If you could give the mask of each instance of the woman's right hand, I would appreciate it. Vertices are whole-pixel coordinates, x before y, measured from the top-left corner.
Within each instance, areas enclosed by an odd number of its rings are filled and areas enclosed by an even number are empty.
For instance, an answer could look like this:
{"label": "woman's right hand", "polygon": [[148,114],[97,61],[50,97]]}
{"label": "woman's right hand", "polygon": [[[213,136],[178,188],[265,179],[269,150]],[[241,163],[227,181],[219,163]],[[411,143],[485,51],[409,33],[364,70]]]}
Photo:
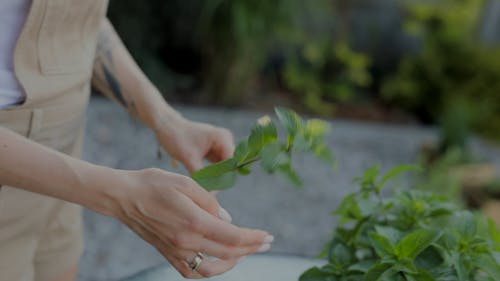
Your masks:
{"label": "woman's right hand", "polygon": [[[45,147],[0,126],[0,183],[78,204],[105,215],[113,216],[122,221],[161,252],[182,275],[189,278],[198,278],[216,275],[231,269],[240,258],[253,253],[269,249],[272,237],[263,231],[240,228],[229,223],[229,215],[224,212],[213,195],[203,189],[188,177],[156,169],[133,171],[118,170],[92,164],[68,156]],[[219,260],[204,259],[196,272],[192,271],[189,265],[193,260],[198,252],[219,258]]]}
{"label": "woman's right hand", "polygon": [[[127,171],[127,182],[125,190],[119,192],[115,199],[114,210],[112,214],[152,245],[186,278],[202,278],[221,274],[229,270],[242,258],[253,253],[267,251],[270,247],[273,237],[266,232],[259,230],[240,228],[230,223],[230,216],[218,203],[214,195],[206,191],[190,178],[185,176],[156,169],[147,169],[139,171]],[[196,271],[192,271],[189,264],[199,252],[219,259],[204,259]]]}

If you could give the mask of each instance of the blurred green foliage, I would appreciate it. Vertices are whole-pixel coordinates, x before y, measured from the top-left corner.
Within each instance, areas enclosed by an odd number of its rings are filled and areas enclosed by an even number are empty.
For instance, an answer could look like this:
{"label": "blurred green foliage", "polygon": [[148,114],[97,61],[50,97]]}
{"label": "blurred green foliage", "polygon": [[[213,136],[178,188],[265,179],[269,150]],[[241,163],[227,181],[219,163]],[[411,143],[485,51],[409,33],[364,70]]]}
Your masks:
{"label": "blurred green foliage", "polygon": [[187,89],[186,93],[193,96],[183,99],[192,102],[217,103],[226,105],[244,102],[246,94],[256,79],[274,45],[282,38],[294,36],[294,21],[302,7],[308,4],[298,0],[278,0],[274,1],[256,0],[168,0],[164,1],[152,0],[145,5],[139,1],[131,0],[111,1],[109,16],[126,44],[145,71],[162,91],[168,93],[180,89]]}
{"label": "blurred green foliage", "polygon": [[[471,130],[500,138],[500,131],[494,127],[500,122],[500,47],[483,45],[477,36],[484,10],[484,0],[446,0],[424,1],[398,0],[391,4],[406,24],[405,29],[415,41],[363,47],[357,37],[361,29],[368,35],[363,42],[381,42],[385,40],[379,31],[384,28],[396,33],[400,26],[391,20],[381,25],[372,19],[367,20],[359,13],[359,9],[366,11],[375,4],[369,0],[342,1],[338,0],[301,1],[297,0],[150,0],[147,5],[137,0],[111,0],[109,16],[128,47],[141,66],[170,101],[226,105],[244,105],[252,101],[258,103],[278,96],[296,107],[301,107],[315,113],[331,115],[339,104],[375,103],[384,107],[401,108],[414,114],[423,122],[441,124],[443,136],[439,149],[444,150],[453,146],[465,147]],[[389,61],[381,62],[381,57],[390,57]]]}
{"label": "blurred green foliage", "polygon": [[430,192],[444,196],[450,200],[462,206],[465,206],[462,187],[459,177],[451,171],[452,169],[464,163],[464,158],[466,158],[463,151],[457,148],[451,148],[435,161],[430,163],[425,159],[421,159],[421,165],[424,169],[423,173],[417,178],[416,187],[427,192]]}
{"label": "blurred green foliage", "polygon": [[485,1],[481,0],[440,0],[431,2],[411,1],[406,4],[409,14],[406,29],[422,41],[422,50],[414,55],[409,55],[402,59],[398,72],[386,82],[382,89],[383,97],[395,105],[413,111],[424,120],[441,122],[443,136],[441,146],[442,151],[451,146],[465,147],[467,137],[471,127],[489,136],[500,137],[497,123],[500,122],[500,48],[482,44],[477,36]]}
{"label": "blurred green foliage", "polygon": [[353,100],[358,94],[361,88],[365,88],[370,85],[372,79],[368,69],[370,65],[370,59],[367,55],[359,53],[353,51],[346,42],[336,44],[330,40],[325,41],[311,41],[304,44],[301,54],[296,57],[290,58],[285,68],[284,73],[286,87],[301,97],[301,102],[311,111],[325,115],[330,115],[334,112],[335,104]]}
{"label": "blurred green foliage", "polygon": [[276,0],[272,1],[260,0],[204,0],[202,6],[202,14],[200,18],[200,31],[203,44],[203,51],[207,62],[204,73],[205,92],[209,101],[217,100],[227,104],[234,104],[242,101],[251,88],[251,83],[256,79],[259,72],[265,63],[269,51],[277,41],[293,32],[293,21],[299,9],[303,5],[297,0]]}
{"label": "blurred green foliage", "polygon": [[[241,104],[258,91],[276,91],[259,85],[269,83],[261,75],[266,67],[273,69],[277,76],[283,76],[279,86],[295,93],[295,97],[311,111],[330,114],[333,102],[348,100],[355,96],[358,88],[368,86],[372,80],[367,70],[371,60],[365,55],[352,51],[345,36],[340,36],[343,42],[336,45],[331,27],[334,23],[336,1],[326,0],[309,1],[289,0],[266,1],[262,0],[205,0],[201,1],[187,0],[151,0],[147,6],[134,0],[111,1],[109,16],[126,44],[145,71],[165,94],[180,90],[188,96],[181,100],[192,102],[213,103],[228,105]],[[273,65],[273,56],[277,52],[285,60],[284,65]]]}
{"label": "blurred green foliage", "polygon": [[371,85],[372,79],[369,69],[371,65],[371,58],[366,54],[354,51],[350,43],[350,38],[348,30],[348,15],[352,8],[350,2],[333,0],[314,3],[322,9],[323,13],[315,11],[315,20],[319,25],[323,25],[323,29],[314,26],[304,25],[297,31],[299,40],[289,43],[296,47],[297,51],[287,54],[282,72],[283,78],[283,87],[294,94],[298,101],[310,111],[324,115],[333,115],[336,104],[350,102],[358,99],[361,91]]}

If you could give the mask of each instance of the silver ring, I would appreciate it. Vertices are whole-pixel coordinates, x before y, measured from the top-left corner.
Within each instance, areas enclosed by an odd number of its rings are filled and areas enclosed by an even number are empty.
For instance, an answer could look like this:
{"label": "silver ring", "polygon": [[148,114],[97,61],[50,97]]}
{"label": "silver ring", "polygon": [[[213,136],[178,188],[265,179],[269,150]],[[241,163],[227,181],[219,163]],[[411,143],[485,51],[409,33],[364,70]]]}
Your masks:
{"label": "silver ring", "polygon": [[189,266],[193,272],[197,270],[200,266],[204,258],[204,255],[202,253],[198,252],[195,256],[192,261],[188,263],[189,265]]}

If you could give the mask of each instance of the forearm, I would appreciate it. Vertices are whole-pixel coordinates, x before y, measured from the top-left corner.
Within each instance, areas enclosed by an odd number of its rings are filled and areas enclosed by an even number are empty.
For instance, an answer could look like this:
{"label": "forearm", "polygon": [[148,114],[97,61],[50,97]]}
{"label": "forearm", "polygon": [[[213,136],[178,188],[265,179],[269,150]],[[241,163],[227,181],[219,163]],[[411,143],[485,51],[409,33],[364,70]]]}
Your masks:
{"label": "forearm", "polygon": [[166,122],[180,118],[180,115],[172,108],[167,103],[156,88],[140,69],[135,62],[120,39],[110,22],[106,19],[102,23],[99,37],[93,76],[93,86],[100,92],[110,98],[119,102],[148,126],[154,129],[158,127],[159,123]]}
{"label": "forearm", "polygon": [[116,175],[123,172],[95,165],[76,159],[43,146],[4,128],[0,128],[0,185],[8,185],[82,205],[99,212],[109,215],[114,208],[112,198],[117,192],[116,188],[123,185],[123,177],[117,177]]}

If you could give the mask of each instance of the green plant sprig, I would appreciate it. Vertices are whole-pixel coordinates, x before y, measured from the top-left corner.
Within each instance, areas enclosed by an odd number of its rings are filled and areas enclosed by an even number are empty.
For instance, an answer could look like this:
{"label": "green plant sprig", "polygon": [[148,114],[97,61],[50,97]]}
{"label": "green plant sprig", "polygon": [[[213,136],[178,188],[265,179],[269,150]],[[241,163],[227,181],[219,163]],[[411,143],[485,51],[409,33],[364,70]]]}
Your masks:
{"label": "green plant sprig", "polygon": [[259,161],[263,169],[270,174],[278,172],[284,175],[293,183],[298,186],[302,186],[302,181],[292,164],[292,156],[298,152],[308,152],[333,165],[333,156],[324,138],[329,131],[329,124],[322,120],[315,119],[305,120],[292,110],[277,106],[275,110],[278,119],[287,132],[286,140],[279,140],[277,127],[271,118],[267,116],[261,117],[251,131],[249,137],[238,144],[232,158],[206,167],[192,174],[191,177],[199,184],[207,190],[211,191],[228,189],[234,186],[238,175],[247,175],[251,173],[251,167]]}
{"label": "green plant sprig", "polygon": [[388,197],[381,196],[382,189],[389,180],[404,172],[417,169],[417,166],[406,165],[394,168],[379,180],[379,168],[375,167],[366,171],[363,177],[355,180],[362,186],[359,190],[346,197],[335,212],[340,218],[339,226],[335,229],[332,241],[325,248],[321,256],[328,257],[328,263],[324,266],[311,268],[300,277],[300,281],[458,281],[490,281],[499,280],[500,272],[500,235],[495,224],[481,215],[462,210],[447,198],[417,190],[401,190]]}

